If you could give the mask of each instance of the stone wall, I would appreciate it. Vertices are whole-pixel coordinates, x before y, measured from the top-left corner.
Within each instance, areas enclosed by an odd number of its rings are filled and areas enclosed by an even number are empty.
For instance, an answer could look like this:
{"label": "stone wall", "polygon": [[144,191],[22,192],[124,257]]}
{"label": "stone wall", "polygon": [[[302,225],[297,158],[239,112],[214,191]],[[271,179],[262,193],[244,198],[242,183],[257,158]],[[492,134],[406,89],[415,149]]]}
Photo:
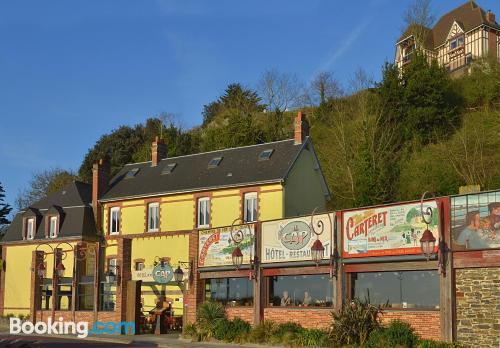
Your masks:
{"label": "stone wall", "polygon": [[484,347],[500,347],[500,268],[482,268],[456,269],[456,321],[457,341],[463,345],[477,348]]}

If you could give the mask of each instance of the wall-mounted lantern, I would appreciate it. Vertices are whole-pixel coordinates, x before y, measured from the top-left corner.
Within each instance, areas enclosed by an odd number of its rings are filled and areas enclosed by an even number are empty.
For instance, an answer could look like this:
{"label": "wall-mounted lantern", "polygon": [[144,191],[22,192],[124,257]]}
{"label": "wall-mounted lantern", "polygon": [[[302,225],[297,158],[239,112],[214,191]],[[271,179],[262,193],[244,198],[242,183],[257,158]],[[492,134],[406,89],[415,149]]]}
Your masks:
{"label": "wall-mounted lantern", "polygon": [[[316,235],[316,239],[311,247],[311,258],[315,265],[319,266],[324,257],[325,249],[319,237],[325,230],[325,223],[321,218],[314,224],[314,218],[316,211],[319,207],[316,207],[311,214],[311,218],[310,227],[311,231]],[[330,278],[337,277],[337,265],[339,257],[334,243],[332,240],[333,250],[330,254],[329,258],[330,274]],[[325,214],[328,218],[331,228],[333,225],[329,214]]]}
{"label": "wall-mounted lantern", "polygon": [[242,266],[243,262],[243,255],[242,251],[240,247],[240,243],[244,240],[246,235],[248,235],[250,242],[250,266],[249,279],[257,279],[258,270],[259,266],[259,260],[257,256],[253,257],[252,252],[254,248],[253,245],[253,236],[249,227],[248,224],[240,225],[236,231],[234,226],[241,218],[236,218],[232,223],[230,232],[231,234],[231,238],[236,246],[231,255],[233,264],[237,270]]}

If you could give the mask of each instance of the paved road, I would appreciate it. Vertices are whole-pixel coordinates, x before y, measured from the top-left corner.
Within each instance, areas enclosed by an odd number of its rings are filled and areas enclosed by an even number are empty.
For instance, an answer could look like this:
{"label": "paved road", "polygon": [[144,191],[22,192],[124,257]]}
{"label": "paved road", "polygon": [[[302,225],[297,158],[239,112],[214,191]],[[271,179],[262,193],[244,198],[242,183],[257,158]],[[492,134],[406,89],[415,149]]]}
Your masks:
{"label": "paved road", "polygon": [[104,347],[108,348],[135,347],[139,347],[143,348],[150,347],[157,347],[156,343],[145,342],[138,343],[134,342],[130,344],[122,343],[118,343],[102,342],[79,339],[63,338],[57,337],[37,336],[15,335],[0,335],[0,347],[25,348],[46,348],[54,347],[58,348],[69,347],[74,347],[78,348],[83,347]]}

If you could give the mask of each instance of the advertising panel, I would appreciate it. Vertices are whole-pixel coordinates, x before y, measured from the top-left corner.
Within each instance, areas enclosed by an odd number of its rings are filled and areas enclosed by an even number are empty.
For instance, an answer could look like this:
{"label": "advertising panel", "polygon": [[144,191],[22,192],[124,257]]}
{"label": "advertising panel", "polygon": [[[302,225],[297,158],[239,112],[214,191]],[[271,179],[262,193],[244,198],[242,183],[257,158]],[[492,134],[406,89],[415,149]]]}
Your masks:
{"label": "advertising panel", "polygon": [[454,250],[478,250],[485,249],[500,248],[500,191],[495,191],[451,197],[451,222],[452,246]]}
{"label": "advertising panel", "polygon": [[311,223],[318,233],[322,231],[319,237],[325,249],[324,255],[324,259],[328,259],[331,252],[331,244],[333,232],[333,214],[321,214],[313,217],[311,222],[311,216],[265,222],[262,223],[262,238],[261,263],[291,262],[296,261],[311,261],[311,246],[317,238],[311,227]]}
{"label": "advertising panel", "polygon": [[[231,237],[231,227],[225,227],[199,231],[198,267],[233,266],[232,253],[237,246]],[[253,224],[233,226],[233,234],[242,233],[243,239],[239,245],[243,255],[243,264],[249,264],[250,255],[255,255],[255,228]]]}
{"label": "advertising panel", "polygon": [[[421,215],[421,204],[419,202],[399,205],[383,206],[345,212],[343,216],[343,248],[342,253],[343,257],[360,257],[417,254],[421,254],[420,239],[426,227]],[[438,241],[438,220],[437,206],[435,201],[424,202],[424,212],[429,206],[433,211],[432,219],[429,229],[433,234]]]}

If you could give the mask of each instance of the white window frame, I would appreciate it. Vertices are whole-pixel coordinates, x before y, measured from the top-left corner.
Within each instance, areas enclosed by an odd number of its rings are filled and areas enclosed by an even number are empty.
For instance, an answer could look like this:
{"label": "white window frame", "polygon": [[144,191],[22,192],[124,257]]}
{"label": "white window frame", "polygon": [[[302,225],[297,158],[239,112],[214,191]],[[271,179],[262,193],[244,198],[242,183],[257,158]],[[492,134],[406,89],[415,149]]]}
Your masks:
{"label": "white window frame", "polygon": [[27,218],[26,221],[26,239],[31,240],[35,239],[34,238],[35,230],[35,218]]}
{"label": "white window frame", "polygon": [[141,271],[145,269],[145,265],[143,261],[136,261],[135,264],[135,270],[137,271]]}
{"label": "white window frame", "polygon": [[[49,221],[49,237],[52,238],[56,238],[58,233],[58,228],[57,223],[58,225],[58,220],[57,216],[50,216]],[[54,221],[54,226],[53,224]]]}
{"label": "white window frame", "polygon": [[[160,214],[160,206],[158,202],[148,203],[148,211],[147,222],[148,232],[157,232],[159,231],[160,219],[159,212]],[[154,221],[155,226],[152,226],[152,222],[151,217],[152,219],[152,211],[156,211],[156,218]],[[154,210],[151,208],[155,208]]]}
{"label": "white window frame", "polygon": [[210,198],[208,197],[203,197],[198,199],[197,208],[197,224],[198,228],[205,228],[210,226]]}
{"label": "white window frame", "polygon": [[[244,200],[243,198],[244,203],[243,212],[244,218],[244,222],[256,222],[257,220],[258,213],[257,194],[256,192],[249,192],[244,194]],[[248,203],[251,202],[251,212],[249,217],[248,207],[249,209]]]}
{"label": "white window frame", "polygon": [[[120,207],[111,207],[109,211],[109,235],[115,235],[120,234],[120,226],[121,212]],[[113,216],[116,212],[117,214],[116,229],[113,229]]]}

